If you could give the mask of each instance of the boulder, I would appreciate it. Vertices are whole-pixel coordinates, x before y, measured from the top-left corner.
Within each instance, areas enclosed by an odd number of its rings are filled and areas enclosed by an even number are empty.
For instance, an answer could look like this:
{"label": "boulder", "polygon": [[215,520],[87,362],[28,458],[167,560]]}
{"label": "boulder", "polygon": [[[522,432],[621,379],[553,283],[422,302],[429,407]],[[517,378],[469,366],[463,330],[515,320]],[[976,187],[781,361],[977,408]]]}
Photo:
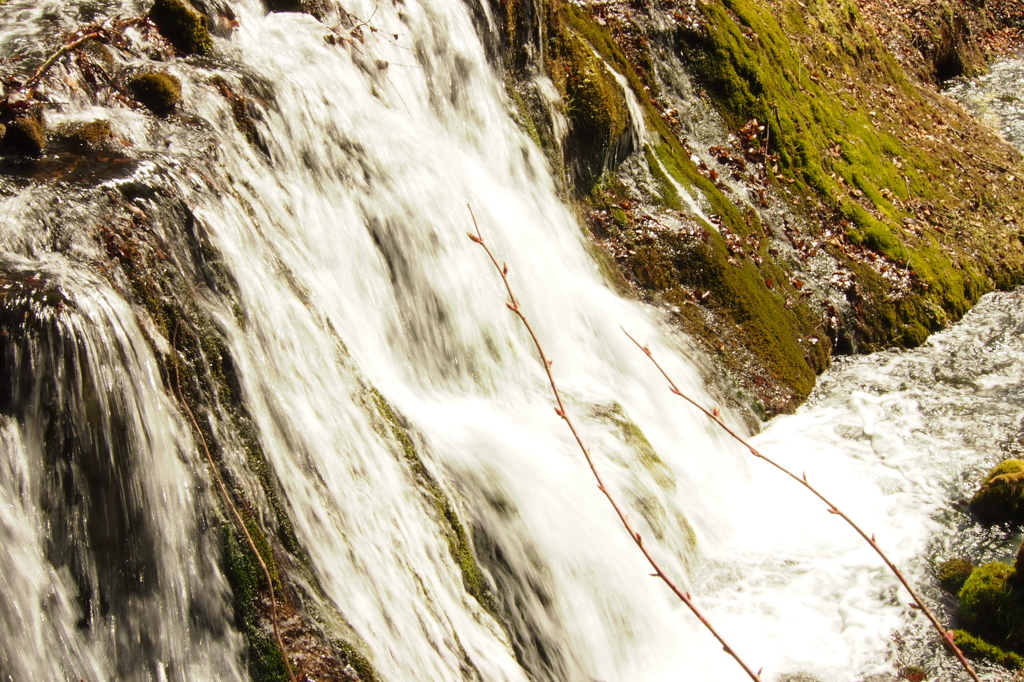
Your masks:
{"label": "boulder", "polygon": [[137,75],[129,81],[129,86],[136,100],[158,116],[165,117],[172,113],[181,100],[181,85],[179,80],[170,74],[154,72]]}
{"label": "boulder", "polygon": [[969,503],[970,509],[982,523],[991,524],[1007,522],[1016,523],[1024,522],[1024,461],[1013,459],[1003,462],[990,471]]}
{"label": "boulder", "polygon": [[45,138],[43,125],[35,119],[21,118],[7,124],[0,148],[0,152],[6,155],[39,156],[43,151],[45,143]]}
{"label": "boulder", "polygon": [[95,149],[111,138],[112,131],[109,121],[101,119],[90,121],[79,121],[68,123],[58,127],[54,132],[54,140],[70,147],[80,149]]}
{"label": "boulder", "polygon": [[208,30],[207,17],[196,9],[186,0],[156,0],[149,13],[149,17],[163,36],[178,50],[186,54],[209,54],[212,50],[213,44]]}
{"label": "boulder", "polygon": [[1020,654],[1024,651],[1024,592],[1015,586],[1013,567],[1001,562],[993,562],[976,568],[970,575],[959,592],[960,607],[959,612],[960,625],[969,633],[1003,649]]}
{"label": "boulder", "polygon": [[972,562],[964,558],[955,558],[945,561],[939,565],[937,575],[940,585],[948,592],[952,594],[958,594],[969,576],[975,568]]}

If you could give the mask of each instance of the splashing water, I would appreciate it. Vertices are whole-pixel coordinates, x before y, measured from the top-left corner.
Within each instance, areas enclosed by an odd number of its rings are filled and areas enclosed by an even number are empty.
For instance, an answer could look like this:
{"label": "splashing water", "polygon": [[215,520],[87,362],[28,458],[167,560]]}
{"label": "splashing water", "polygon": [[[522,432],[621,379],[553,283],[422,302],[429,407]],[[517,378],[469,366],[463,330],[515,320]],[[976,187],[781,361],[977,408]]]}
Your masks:
{"label": "splashing water", "polygon": [[[3,173],[2,304],[11,331],[1,424],[1,673],[14,679],[245,679],[244,641],[232,624],[229,587],[222,573],[218,501],[193,434],[179,412],[158,358],[178,353],[176,343],[110,258],[110,201],[146,215],[152,240],[182,273],[181,305],[203,312],[222,338],[244,404],[316,583],[321,607],[342,614],[384,680],[741,680],[744,675],[650,572],[602,498],[552,405],[542,371],[486,260],[465,237],[470,203],[489,241],[511,266],[513,281],[602,471],[670,571],[685,583],[744,657],[772,677],[806,670],[826,680],[856,680],[883,668],[889,634],[907,619],[893,580],[848,530],[748,459],[744,452],[670,393],[618,327],[650,343],[685,390],[706,402],[696,351],[653,309],[619,298],[604,285],[573,216],[560,201],[541,153],[517,127],[476,25],[493,25],[485,9],[435,0],[385,6],[354,2],[345,11],[371,20],[375,31],[363,42],[325,43],[326,25],[305,14],[265,13],[257,2],[232,4],[239,27],[210,60],[155,61],[144,48],[116,53],[117,69],[164,68],[183,80],[184,110],[167,120],[53,85],[51,122],[105,117],[132,157],[117,174],[77,184],[62,179],[26,184],[15,167]],[[938,363],[923,352],[873,369],[881,384],[861,387],[845,405],[827,400],[774,424],[759,442],[775,456],[807,471],[921,576],[931,536],[942,533],[933,517],[949,499],[957,429],[941,437],[930,424],[921,388],[895,388],[896,368]],[[470,596],[433,501],[380,416],[384,400],[418,460],[470,530],[495,603]],[[41,38],[68,29],[96,7],[11,1],[0,7],[0,49],[42,57]],[[214,77],[251,96],[261,150],[240,131]],[[225,461],[244,490],[257,490],[241,447],[224,447]],[[142,33],[131,29],[125,40],[143,46]],[[935,358],[953,347],[932,341]],[[132,9],[107,3],[103,14]]]}

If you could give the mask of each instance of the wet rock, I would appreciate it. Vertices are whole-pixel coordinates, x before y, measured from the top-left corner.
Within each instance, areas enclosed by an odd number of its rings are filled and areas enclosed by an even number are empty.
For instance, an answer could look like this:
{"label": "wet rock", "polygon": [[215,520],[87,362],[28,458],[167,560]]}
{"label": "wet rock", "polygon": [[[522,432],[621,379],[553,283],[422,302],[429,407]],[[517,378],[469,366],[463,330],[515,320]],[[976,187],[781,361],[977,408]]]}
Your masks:
{"label": "wet rock", "polygon": [[1002,562],[993,562],[975,569],[966,581],[959,594],[960,603],[959,618],[963,629],[972,635],[1003,649],[1019,653],[1024,651],[1024,629],[1020,628],[1024,620],[1024,592],[1013,581],[1014,568]]}
{"label": "wet rock", "polygon": [[152,72],[142,74],[133,78],[128,84],[136,100],[158,116],[165,117],[172,113],[181,100],[181,85],[179,79],[169,74]]}
{"label": "wet rock", "polygon": [[185,0],[156,0],[149,13],[149,17],[154,23],[161,34],[178,50],[186,54],[209,54],[213,47],[207,24],[207,17]]}
{"label": "wet rock", "polygon": [[57,128],[54,133],[54,140],[59,143],[75,149],[95,149],[110,139],[112,132],[109,121],[101,119],[90,121],[82,121],[67,123]]}
{"label": "wet rock", "polygon": [[269,12],[283,12],[306,13],[311,15],[319,19],[323,17],[325,12],[325,8],[322,0],[265,0],[265,6]]}
{"label": "wet rock", "polygon": [[955,558],[946,561],[939,565],[937,575],[940,585],[948,592],[952,594],[956,594],[960,591],[967,579],[975,568],[972,562],[964,558]]}
{"label": "wet rock", "polygon": [[1024,461],[1014,459],[1002,462],[989,473],[969,503],[970,508],[982,523],[990,524],[1007,522],[1024,523]]}
{"label": "wet rock", "polygon": [[40,122],[33,119],[21,118],[7,124],[0,147],[0,153],[7,155],[38,156],[42,153],[45,143],[45,138],[43,126]]}

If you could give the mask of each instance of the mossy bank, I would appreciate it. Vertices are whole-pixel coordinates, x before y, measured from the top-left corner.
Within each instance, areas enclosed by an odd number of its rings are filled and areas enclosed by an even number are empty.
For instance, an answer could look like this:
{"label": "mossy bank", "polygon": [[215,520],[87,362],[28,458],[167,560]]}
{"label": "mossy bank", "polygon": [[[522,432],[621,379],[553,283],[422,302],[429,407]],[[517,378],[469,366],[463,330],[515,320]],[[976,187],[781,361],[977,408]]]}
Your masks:
{"label": "mossy bank", "polygon": [[[886,48],[856,2],[716,0],[699,3],[678,2],[639,11],[624,3],[578,4],[508,0],[502,46],[518,116],[534,139],[544,145],[617,285],[661,307],[740,379],[740,399],[765,414],[791,409],[807,395],[832,354],[915,346],[965,313],[984,292],[1024,281],[1021,211],[1024,168],[1019,155],[936,90],[919,69],[908,72]],[[524,96],[539,72],[546,74],[559,92],[569,131],[557,147],[550,114]],[[647,138],[638,140],[626,100],[631,94],[639,106]],[[693,94],[681,91],[688,84],[704,104],[686,116],[677,110]],[[713,118],[722,133],[712,141],[705,130]]]}

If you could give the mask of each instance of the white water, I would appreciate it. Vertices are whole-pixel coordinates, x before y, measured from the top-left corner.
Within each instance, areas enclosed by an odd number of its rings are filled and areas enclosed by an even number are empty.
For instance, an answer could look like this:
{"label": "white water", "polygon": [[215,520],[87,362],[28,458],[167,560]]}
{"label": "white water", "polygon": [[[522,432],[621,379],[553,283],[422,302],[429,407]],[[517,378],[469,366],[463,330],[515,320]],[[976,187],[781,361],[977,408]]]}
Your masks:
{"label": "white water", "polygon": [[[857,680],[881,668],[890,632],[906,619],[889,576],[846,529],[668,393],[654,369],[620,332],[620,325],[647,342],[690,394],[706,399],[686,342],[667,332],[657,312],[617,297],[602,283],[573,217],[558,199],[541,154],[518,128],[465,5],[425,0],[392,6],[345,5],[381,30],[359,46],[329,46],[324,26],[305,14],[265,14],[257,2],[234,4],[240,27],[229,40],[218,39],[216,60],[162,63],[185,82],[183,118],[160,122],[139,111],[98,107],[74,90],[50,92],[61,117],[106,116],[142,159],[131,181],[181,195],[237,282],[240,316],[225,297],[198,285],[195,300],[225,334],[250,415],[325,596],[369,646],[373,663],[387,680],[743,680],[745,676],[649,571],[601,496],[553,405],[529,339],[505,306],[500,282],[481,249],[466,239],[471,204],[489,244],[511,266],[513,285],[542,340],[598,464],[658,555],[754,668],[765,665],[765,677],[810,670],[825,680]],[[23,189],[4,179],[7,272],[39,271],[60,284],[80,312],[54,323],[66,339],[81,339],[83,360],[126,414],[131,470],[113,489],[140,512],[129,526],[128,557],[136,533],[152,546],[153,590],[138,589],[104,621],[78,627],[87,598],[46,546],[66,529],[52,525],[41,490],[49,475],[34,413],[3,422],[3,529],[0,673],[15,679],[242,679],[241,638],[229,628],[229,599],[219,570],[214,495],[198,448],[157,372],[151,347],[170,349],[140,307],[132,308],[85,265],[101,260],[88,204],[104,192],[46,184]],[[949,471],[928,458],[953,452],[942,440],[919,452],[897,443],[922,433],[919,397],[885,385],[875,395],[779,421],[759,441],[779,457],[791,457],[919,574],[938,506],[947,500]],[[424,458],[482,545],[501,550],[484,563],[518,627],[519,662],[508,634],[465,590],[436,518],[390,440],[376,432],[365,384],[376,387],[405,419]],[[217,73],[239,88],[243,77],[260,81],[270,93],[260,125],[272,163],[243,140],[209,77]],[[11,0],[0,9],[6,51],[52,31],[53,16]],[[668,468],[642,465],[612,415],[615,405],[642,430]],[[75,548],[99,566],[111,563],[103,548],[85,536]],[[165,199],[139,199],[136,208],[157,215]],[[239,447],[224,455],[244,470]],[[67,26],[75,10],[54,6]],[[166,242],[185,241],[163,225]]]}

